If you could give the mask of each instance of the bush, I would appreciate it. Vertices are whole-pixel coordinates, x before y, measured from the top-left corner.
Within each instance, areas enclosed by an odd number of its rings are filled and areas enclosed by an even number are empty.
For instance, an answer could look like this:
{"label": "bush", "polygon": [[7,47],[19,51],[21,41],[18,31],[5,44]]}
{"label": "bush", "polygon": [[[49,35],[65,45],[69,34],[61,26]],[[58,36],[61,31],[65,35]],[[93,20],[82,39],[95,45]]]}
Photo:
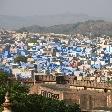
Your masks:
{"label": "bush", "polygon": [[14,60],[15,63],[25,62],[26,64],[27,60],[27,57],[23,56],[17,56]]}
{"label": "bush", "polygon": [[[60,101],[44,97],[40,95],[35,94],[31,95],[28,95],[28,87],[18,82],[9,80],[8,86],[7,83],[1,84],[0,87],[0,105],[3,104],[4,100],[5,92],[6,94],[7,90],[9,91],[10,95],[10,99],[12,103],[12,111],[15,112],[81,112],[80,109],[79,105],[76,104],[72,105],[67,105],[64,101]],[[0,110],[2,109],[0,106]],[[4,82],[6,82],[5,80]]]}

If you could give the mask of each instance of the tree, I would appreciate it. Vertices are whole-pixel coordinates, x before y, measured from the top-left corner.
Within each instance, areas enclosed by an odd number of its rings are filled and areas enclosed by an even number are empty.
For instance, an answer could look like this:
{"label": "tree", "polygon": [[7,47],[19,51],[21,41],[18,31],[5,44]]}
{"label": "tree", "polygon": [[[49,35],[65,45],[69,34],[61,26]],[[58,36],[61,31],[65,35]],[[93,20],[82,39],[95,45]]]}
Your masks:
{"label": "tree", "polygon": [[13,104],[14,104],[12,108],[14,112],[81,112],[79,107],[80,106],[76,104],[72,105],[67,105],[63,102],[65,101],[60,101],[44,97],[43,96],[34,94],[35,95],[17,95],[16,98],[13,99]]}
{"label": "tree", "polygon": [[27,60],[27,57],[23,56],[17,56],[14,60],[15,63],[25,62],[26,64]]}
{"label": "tree", "polygon": [[37,39],[35,38],[31,38],[27,41],[30,43],[37,43]]}
{"label": "tree", "polygon": [[26,28],[24,27],[23,27],[15,32],[19,33],[28,32]]}
{"label": "tree", "polygon": [[[1,85],[0,83],[0,105],[3,104],[5,95],[7,91],[9,91],[11,98],[11,102],[15,105],[17,101],[21,100],[22,101],[21,99],[26,97],[23,96],[27,95],[28,91],[28,87],[24,85],[21,84],[21,83],[7,79],[6,82],[4,79],[4,83],[1,83],[1,79],[0,81]],[[3,107],[0,107],[0,111],[2,108]]]}
{"label": "tree", "polygon": [[7,78],[8,80],[8,76],[5,72],[1,71],[0,72],[0,84],[2,84],[6,83]]}
{"label": "tree", "polygon": [[[64,102],[65,101],[60,101],[49,98],[44,97],[40,95],[34,94],[29,95],[28,93],[29,91],[28,86],[25,85],[13,80],[8,80],[9,79],[1,81],[5,83],[1,83],[0,86],[0,105],[3,104],[4,100],[4,98],[5,94],[8,90],[10,94],[10,99],[12,103],[12,111],[17,112],[81,112],[80,109],[79,105],[75,104],[71,105],[71,104],[69,105]],[[5,75],[2,72],[1,78],[5,79],[4,78]],[[2,108],[3,107],[0,107],[0,111]],[[5,82],[9,81],[8,82],[8,83]]]}

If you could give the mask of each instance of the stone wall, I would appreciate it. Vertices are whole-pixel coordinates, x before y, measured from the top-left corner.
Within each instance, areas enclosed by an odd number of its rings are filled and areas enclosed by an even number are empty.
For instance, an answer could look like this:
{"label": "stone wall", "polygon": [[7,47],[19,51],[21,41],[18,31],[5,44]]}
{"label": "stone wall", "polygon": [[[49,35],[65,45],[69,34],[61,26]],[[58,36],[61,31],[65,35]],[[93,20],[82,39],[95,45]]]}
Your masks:
{"label": "stone wall", "polygon": [[94,80],[89,80],[90,78],[87,80],[83,80],[83,77],[82,80],[77,80],[77,77],[73,76],[56,76],[58,77],[51,75],[36,75],[35,78],[38,83],[38,81],[43,82],[54,82],[58,84],[68,84],[72,86],[79,87],[81,87],[92,88],[93,90],[98,89],[105,89],[106,91],[110,90],[108,91],[112,90],[112,84],[102,82],[92,81]]}
{"label": "stone wall", "polygon": [[36,82],[37,81],[50,82],[56,82],[56,77],[51,75],[36,75],[35,78]]}
{"label": "stone wall", "polygon": [[42,94],[40,95],[44,96],[55,99],[62,100],[63,100],[63,92],[52,89],[46,87],[40,86],[38,88],[38,94]]}
{"label": "stone wall", "polygon": [[[53,88],[55,89],[53,89],[47,86],[46,87],[41,85],[37,86],[39,87],[35,87],[31,88],[34,90],[30,90],[33,92],[31,92],[32,94],[35,93],[40,94],[47,97],[54,98],[52,99],[64,100],[68,103],[76,103],[80,104],[81,109],[84,110],[92,110],[96,108],[103,107],[110,107],[108,108],[112,107],[112,93],[110,92],[104,93],[106,92],[99,92],[94,90],[92,91],[88,90],[84,90],[68,89],[67,91],[67,86],[65,89],[63,86],[63,90],[57,89]],[[61,85],[57,86],[55,87],[61,87],[59,86]]]}

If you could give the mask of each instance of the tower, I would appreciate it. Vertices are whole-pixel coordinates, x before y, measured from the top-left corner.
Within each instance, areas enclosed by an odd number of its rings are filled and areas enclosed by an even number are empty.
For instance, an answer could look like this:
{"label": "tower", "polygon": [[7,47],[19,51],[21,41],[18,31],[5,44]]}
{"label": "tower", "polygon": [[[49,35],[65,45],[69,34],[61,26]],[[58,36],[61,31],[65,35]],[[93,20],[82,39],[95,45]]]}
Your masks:
{"label": "tower", "polygon": [[10,99],[8,91],[5,96],[5,101],[2,106],[4,107],[4,110],[1,112],[13,112],[11,110],[11,106]]}

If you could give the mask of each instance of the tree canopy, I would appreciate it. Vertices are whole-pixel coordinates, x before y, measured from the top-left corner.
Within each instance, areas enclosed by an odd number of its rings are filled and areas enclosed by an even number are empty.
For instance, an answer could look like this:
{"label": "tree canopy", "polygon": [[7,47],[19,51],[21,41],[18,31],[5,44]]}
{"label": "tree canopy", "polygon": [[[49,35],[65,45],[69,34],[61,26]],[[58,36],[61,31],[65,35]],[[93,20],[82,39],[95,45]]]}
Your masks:
{"label": "tree canopy", "polygon": [[[64,101],[60,101],[44,97],[40,95],[34,94],[28,94],[29,90],[28,87],[29,89],[29,87],[16,81],[14,81],[6,79],[4,82],[4,84],[1,83],[0,86],[0,105],[3,104],[4,100],[4,98],[5,94],[8,90],[10,94],[10,99],[12,103],[12,111],[15,112],[81,112],[80,109],[79,105],[75,104],[71,105],[67,105]],[[5,78],[5,75],[1,74],[3,75],[0,74],[0,79],[1,77],[1,76]],[[2,110],[2,106],[0,109],[1,110]]]}
{"label": "tree canopy", "polygon": [[19,55],[21,56],[17,56],[14,60],[15,63],[25,62],[26,64],[27,60],[27,57],[23,56]]}

